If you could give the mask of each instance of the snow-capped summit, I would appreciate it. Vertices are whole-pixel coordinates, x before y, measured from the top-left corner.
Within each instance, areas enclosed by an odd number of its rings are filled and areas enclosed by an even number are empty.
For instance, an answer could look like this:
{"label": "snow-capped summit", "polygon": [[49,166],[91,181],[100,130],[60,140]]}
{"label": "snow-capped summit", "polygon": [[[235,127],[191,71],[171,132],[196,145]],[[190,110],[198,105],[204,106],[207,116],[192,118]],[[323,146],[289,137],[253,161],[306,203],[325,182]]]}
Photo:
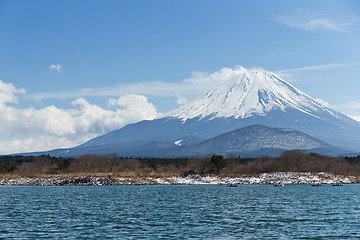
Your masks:
{"label": "snow-capped summit", "polygon": [[337,116],[334,112],[317,102],[312,98],[271,72],[260,69],[247,69],[242,67],[238,67],[234,70],[235,74],[230,80],[224,82],[208,93],[177,109],[169,114],[170,117],[180,118],[184,121],[194,118],[204,118],[208,117],[212,118],[221,117],[247,118],[255,115],[264,116],[272,110],[280,110],[285,112],[290,108],[295,109],[315,117],[320,118],[319,113],[326,111],[332,115]]}

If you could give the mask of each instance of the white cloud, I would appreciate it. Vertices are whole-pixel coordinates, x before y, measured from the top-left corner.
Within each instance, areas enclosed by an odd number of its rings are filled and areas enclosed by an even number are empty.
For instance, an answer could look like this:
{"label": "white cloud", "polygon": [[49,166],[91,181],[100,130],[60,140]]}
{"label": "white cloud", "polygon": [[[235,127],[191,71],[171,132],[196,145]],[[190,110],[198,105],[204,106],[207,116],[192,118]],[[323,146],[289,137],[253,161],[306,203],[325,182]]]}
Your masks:
{"label": "white cloud", "polygon": [[221,69],[210,74],[209,73],[197,71],[193,72],[191,77],[182,81],[186,83],[196,86],[211,86],[211,89],[212,88],[224,82],[234,78],[235,77],[236,77],[243,72],[246,69],[240,66],[237,66],[233,68],[227,68],[225,67]]}
{"label": "white cloud", "polygon": [[109,99],[108,103],[110,107],[111,106],[117,106],[121,107],[116,109],[117,113],[120,114],[129,121],[133,122],[138,121],[139,118],[146,119],[152,119],[159,116],[159,115],[156,110],[156,107],[150,102],[148,102],[148,100],[145,96],[141,95],[132,94],[128,94],[120,97],[117,99]]}
{"label": "white cloud", "polygon": [[[11,84],[4,83],[0,81],[0,111],[2,115],[0,119],[0,136],[10,136],[13,140],[6,139],[1,142],[0,153],[4,154],[13,153],[14,148],[18,152],[34,151],[64,147],[74,146],[78,144],[82,141],[88,140],[93,137],[122,127],[127,124],[146,119],[155,119],[159,114],[153,104],[149,102],[146,97],[139,95],[126,95],[116,99],[110,99],[109,102],[113,109],[106,109],[90,103],[84,99],[80,98],[72,102],[75,108],[67,109],[62,109],[52,105],[40,109],[30,108],[19,108],[7,105],[7,103],[17,103],[16,93],[25,93],[24,89],[17,89]],[[59,142],[54,140],[59,138]]]}
{"label": "white cloud", "polygon": [[183,105],[187,103],[187,99],[181,95],[179,93],[177,96],[177,104],[179,105]]}
{"label": "white cloud", "polygon": [[17,89],[13,84],[9,83],[10,84],[5,83],[0,80],[0,105],[6,103],[6,102],[11,103],[17,103],[18,101],[17,97],[14,95],[17,93],[25,94],[25,89],[21,88],[22,89]]}
{"label": "white cloud", "polygon": [[0,153],[2,154],[21,153],[37,151],[45,151],[51,149],[55,149],[71,147],[79,145],[92,138],[97,136],[94,134],[89,134],[85,136],[79,136],[75,139],[70,139],[67,137],[61,137],[55,136],[43,135],[36,137],[30,137],[25,139],[21,139],[15,138],[16,139],[6,140],[0,141]]}
{"label": "white cloud", "polygon": [[50,65],[50,70],[55,70],[59,72],[61,71],[62,67],[60,64],[55,65],[53,64]]}
{"label": "white cloud", "polygon": [[329,103],[321,99],[318,98],[314,99],[314,100],[326,107],[329,107]]}
{"label": "white cloud", "polygon": [[[320,16],[312,13],[306,10],[300,9],[295,11],[290,14],[283,15],[279,15],[275,17],[275,21],[290,27],[296,28],[307,31],[318,31],[322,30],[329,31],[335,31],[339,32],[344,31],[344,27],[348,25],[348,23],[342,22],[345,20],[340,21],[333,19],[325,17]],[[349,21],[353,21],[352,17]]]}
{"label": "white cloud", "polygon": [[360,122],[360,115],[351,115],[350,117],[355,120],[359,122]]}

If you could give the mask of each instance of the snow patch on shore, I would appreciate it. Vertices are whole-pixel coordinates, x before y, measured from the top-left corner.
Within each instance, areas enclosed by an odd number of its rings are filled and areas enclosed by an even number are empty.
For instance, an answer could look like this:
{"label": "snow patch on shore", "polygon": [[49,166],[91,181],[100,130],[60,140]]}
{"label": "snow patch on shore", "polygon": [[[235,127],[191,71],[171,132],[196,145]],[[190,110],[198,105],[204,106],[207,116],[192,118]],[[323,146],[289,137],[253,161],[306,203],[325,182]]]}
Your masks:
{"label": "snow patch on shore", "polygon": [[330,173],[322,172],[318,173],[302,172],[276,172],[272,173],[263,173],[252,176],[230,177],[205,176],[195,175],[184,177],[175,176],[171,177],[156,178],[152,177],[136,177],[138,178],[122,177],[115,178],[107,177],[91,177],[87,176],[77,177],[69,177],[63,178],[59,177],[43,178],[0,178],[0,186],[41,186],[82,185],[86,186],[91,185],[214,185],[237,184],[243,185],[264,184],[272,184],[280,182],[287,184],[314,184],[318,183],[323,184],[346,183],[357,183],[357,178],[354,176],[335,175]]}

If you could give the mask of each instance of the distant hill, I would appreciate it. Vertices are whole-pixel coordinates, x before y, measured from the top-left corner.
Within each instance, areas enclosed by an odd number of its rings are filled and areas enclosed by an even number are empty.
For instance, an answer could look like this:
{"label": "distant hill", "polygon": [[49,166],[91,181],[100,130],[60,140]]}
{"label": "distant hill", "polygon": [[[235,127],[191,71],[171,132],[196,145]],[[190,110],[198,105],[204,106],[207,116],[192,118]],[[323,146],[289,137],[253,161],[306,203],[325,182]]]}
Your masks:
{"label": "distant hill", "polygon": [[333,153],[340,150],[322,141],[301,132],[292,129],[284,128],[273,128],[260,125],[254,125],[246,127],[222,134],[216,137],[195,144],[174,148],[165,154],[171,156],[183,156],[187,157],[192,156],[201,156],[214,153],[223,155],[228,154],[234,154],[248,157],[264,155],[277,156],[286,150],[299,149],[310,152],[329,153]]}

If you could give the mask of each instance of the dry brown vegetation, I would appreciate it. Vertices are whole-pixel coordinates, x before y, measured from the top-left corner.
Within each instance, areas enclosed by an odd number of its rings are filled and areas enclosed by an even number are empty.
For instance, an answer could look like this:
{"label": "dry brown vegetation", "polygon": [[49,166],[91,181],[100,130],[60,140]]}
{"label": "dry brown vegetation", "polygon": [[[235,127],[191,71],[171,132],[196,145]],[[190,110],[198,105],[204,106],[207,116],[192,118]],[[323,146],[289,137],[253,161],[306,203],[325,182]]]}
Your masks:
{"label": "dry brown vegetation", "polygon": [[314,153],[307,154],[297,150],[287,151],[276,158],[267,157],[267,156],[255,158],[243,164],[232,161],[222,171],[223,174],[235,174],[240,172],[244,174],[254,174],[268,172],[327,172],[337,174],[352,175],[360,173],[360,166],[358,162],[354,163],[351,163],[342,157],[330,157],[321,155]]}
{"label": "dry brown vegetation", "polygon": [[77,176],[121,177],[160,177],[197,175],[214,175],[234,177],[246,174],[248,175],[266,172],[327,172],[336,174],[351,175],[358,175],[360,172],[360,156],[351,158],[335,157],[330,157],[312,153],[308,154],[297,150],[283,152],[278,158],[265,157],[267,156],[250,159],[246,159],[231,155],[224,158],[219,155],[215,155],[198,158],[183,159],[153,158],[122,158],[112,154],[104,156],[87,155],[74,159],[55,158],[47,156],[34,157],[21,159],[16,165],[0,163],[7,167],[1,173],[8,176],[41,177],[45,177],[57,175],[64,177]]}

